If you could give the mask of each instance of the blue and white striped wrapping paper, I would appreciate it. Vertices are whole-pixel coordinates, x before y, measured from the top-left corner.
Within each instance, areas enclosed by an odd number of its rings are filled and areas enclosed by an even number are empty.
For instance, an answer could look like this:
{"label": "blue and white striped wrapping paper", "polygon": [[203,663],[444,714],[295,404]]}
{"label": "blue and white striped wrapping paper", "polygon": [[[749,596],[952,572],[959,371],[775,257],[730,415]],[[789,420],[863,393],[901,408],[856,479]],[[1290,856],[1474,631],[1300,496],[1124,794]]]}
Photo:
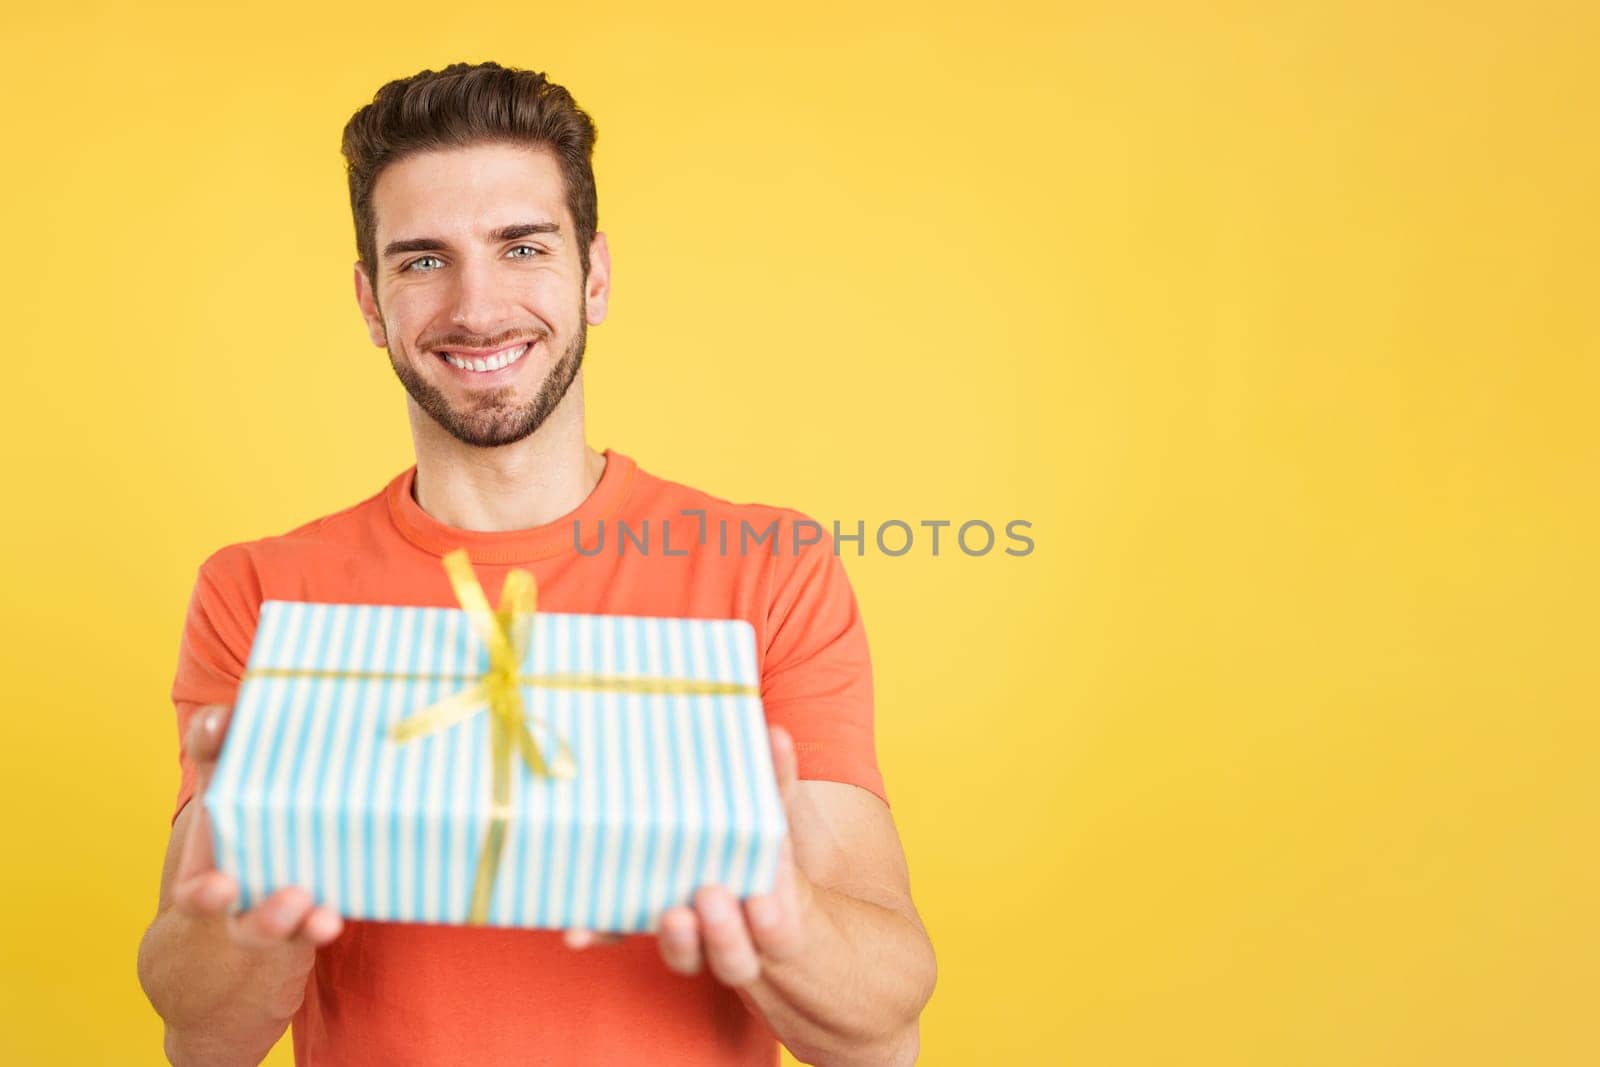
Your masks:
{"label": "blue and white striped wrapping paper", "polygon": [[[490,715],[486,712],[401,745],[387,735],[394,723],[469,685],[489,661],[466,613],[453,609],[267,601],[262,604],[259,626],[216,771],[205,797],[218,867],[239,881],[241,909],[293,884],[350,919],[465,923],[474,875],[490,815]],[[760,698],[752,695],[675,695],[522,687],[531,730],[548,757],[555,752],[551,728],[568,740],[578,771],[570,780],[535,776],[518,760],[513,767],[513,807],[488,917],[488,925],[635,932],[657,930],[661,914],[707,884],[725,885],[740,897],[771,890],[786,822],[777,789]],[[752,628],[744,621],[539,613],[522,654],[523,674],[573,673],[759,684]],[[261,668],[462,676],[454,679],[330,679],[251,676]]]}

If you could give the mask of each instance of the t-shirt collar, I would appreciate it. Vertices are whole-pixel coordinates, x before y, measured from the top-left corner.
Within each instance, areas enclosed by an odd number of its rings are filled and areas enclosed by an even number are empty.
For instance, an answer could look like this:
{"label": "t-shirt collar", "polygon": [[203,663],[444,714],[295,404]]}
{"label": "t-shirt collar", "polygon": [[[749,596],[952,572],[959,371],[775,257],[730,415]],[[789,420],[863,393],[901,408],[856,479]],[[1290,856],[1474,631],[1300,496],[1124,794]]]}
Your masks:
{"label": "t-shirt collar", "polygon": [[613,518],[630,490],[637,464],[630,457],[609,448],[603,452],[607,463],[597,484],[577,508],[547,524],[515,531],[472,531],[449,526],[428,515],[412,496],[417,470],[415,464],[394,478],[384,490],[389,513],[400,534],[419,548],[439,557],[457,548],[465,548],[475,564],[505,564],[527,562],[576,551],[574,523],[588,543],[601,522]]}

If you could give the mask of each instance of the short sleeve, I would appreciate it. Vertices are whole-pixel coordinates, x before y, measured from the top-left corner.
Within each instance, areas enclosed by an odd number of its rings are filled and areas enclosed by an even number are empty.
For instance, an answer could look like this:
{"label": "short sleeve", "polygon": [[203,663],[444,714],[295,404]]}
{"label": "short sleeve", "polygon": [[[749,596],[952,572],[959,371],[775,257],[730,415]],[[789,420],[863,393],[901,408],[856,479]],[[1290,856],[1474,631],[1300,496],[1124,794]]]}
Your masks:
{"label": "short sleeve", "polygon": [[[791,537],[788,527],[782,531],[768,615],[761,684],[765,714],[770,724],[785,726],[795,743],[799,777],[856,784],[889,803],[876,758],[872,675],[865,628],[853,590],[828,535],[813,521],[798,515],[786,525],[805,528],[805,538]],[[820,534],[820,540],[797,553],[788,551],[795,544]]]}
{"label": "short sleeve", "polygon": [[173,821],[196,792],[196,767],[183,745],[190,719],[200,707],[213,704],[232,705],[247,661],[259,612],[259,597],[251,595],[255,584],[246,553],[223,549],[201,566],[190,597],[180,643],[177,667],[171,695],[177,717],[180,781],[172,816]]}

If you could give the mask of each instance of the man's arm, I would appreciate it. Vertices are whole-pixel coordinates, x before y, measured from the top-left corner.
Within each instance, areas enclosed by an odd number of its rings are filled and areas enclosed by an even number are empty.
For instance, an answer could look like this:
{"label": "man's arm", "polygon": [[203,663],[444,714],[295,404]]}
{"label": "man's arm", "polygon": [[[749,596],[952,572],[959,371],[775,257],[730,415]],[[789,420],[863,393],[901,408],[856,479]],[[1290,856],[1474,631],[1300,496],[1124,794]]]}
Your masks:
{"label": "man's arm", "polygon": [[198,789],[174,821],[163,867],[157,914],[138,948],[138,973],[142,988],[165,1023],[165,1051],[173,1064],[258,1065],[281,1036],[302,1001],[316,948],[337,938],[343,924],[337,915],[313,904],[305,890],[288,888],[277,891],[256,907],[235,917],[228,912],[239,891],[232,878],[215,869],[208,820],[201,801],[226,730],[227,708],[201,708],[191,719],[186,748],[196,761]]}
{"label": "man's arm", "polygon": [[[900,1064],[915,1060],[920,1012],[933,991],[936,969],[932,946],[911,899],[906,859],[882,790],[873,752],[871,668],[863,620],[842,564],[825,532],[804,552],[792,525],[783,544],[797,549],[773,558],[768,613],[763,628],[762,701],[771,729],[773,760],[790,830],[788,855],[780,862],[776,891],[740,902],[723,887],[703,887],[690,906],[663,915],[661,950],[669,966],[686,971],[705,963],[720,980],[734,987],[799,1059],[822,1064]],[[803,742],[807,776],[802,781],[795,739]],[[795,512],[786,518],[796,525],[805,518]]]}
{"label": "man's arm", "polygon": [[739,991],[800,1061],[818,1064],[910,1064],[919,1051],[919,1016],[935,988],[936,964],[930,940],[911,899],[904,853],[887,806],[860,787],[825,781],[799,781],[789,811],[801,882],[810,882],[810,907],[802,899],[790,953],[778,960],[761,961],[760,904],[732,912],[720,928],[701,917],[708,963],[715,972],[720,964],[736,978],[753,973],[758,976]]}

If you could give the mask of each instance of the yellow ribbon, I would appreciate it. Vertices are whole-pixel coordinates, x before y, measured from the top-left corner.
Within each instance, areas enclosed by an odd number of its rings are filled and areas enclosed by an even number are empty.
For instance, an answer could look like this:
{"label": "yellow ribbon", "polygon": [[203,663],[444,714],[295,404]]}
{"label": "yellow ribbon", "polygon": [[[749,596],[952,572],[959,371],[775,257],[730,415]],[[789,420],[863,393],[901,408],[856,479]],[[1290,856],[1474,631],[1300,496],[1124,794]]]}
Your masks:
{"label": "yellow ribbon", "polygon": [[559,752],[548,763],[529,730],[519,682],[519,657],[537,608],[537,591],[531,572],[513,568],[505,579],[498,612],[492,611],[465,551],[457,549],[442,559],[457,599],[489,653],[489,667],[477,682],[398,722],[391,730],[391,738],[401,744],[459,722],[487,707],[491,714],[491,818],[476,870],[468,922],[486,923],[510,814],[513,747],[534,775],[571,779],[577,771],[566,740],[556,736]]}

